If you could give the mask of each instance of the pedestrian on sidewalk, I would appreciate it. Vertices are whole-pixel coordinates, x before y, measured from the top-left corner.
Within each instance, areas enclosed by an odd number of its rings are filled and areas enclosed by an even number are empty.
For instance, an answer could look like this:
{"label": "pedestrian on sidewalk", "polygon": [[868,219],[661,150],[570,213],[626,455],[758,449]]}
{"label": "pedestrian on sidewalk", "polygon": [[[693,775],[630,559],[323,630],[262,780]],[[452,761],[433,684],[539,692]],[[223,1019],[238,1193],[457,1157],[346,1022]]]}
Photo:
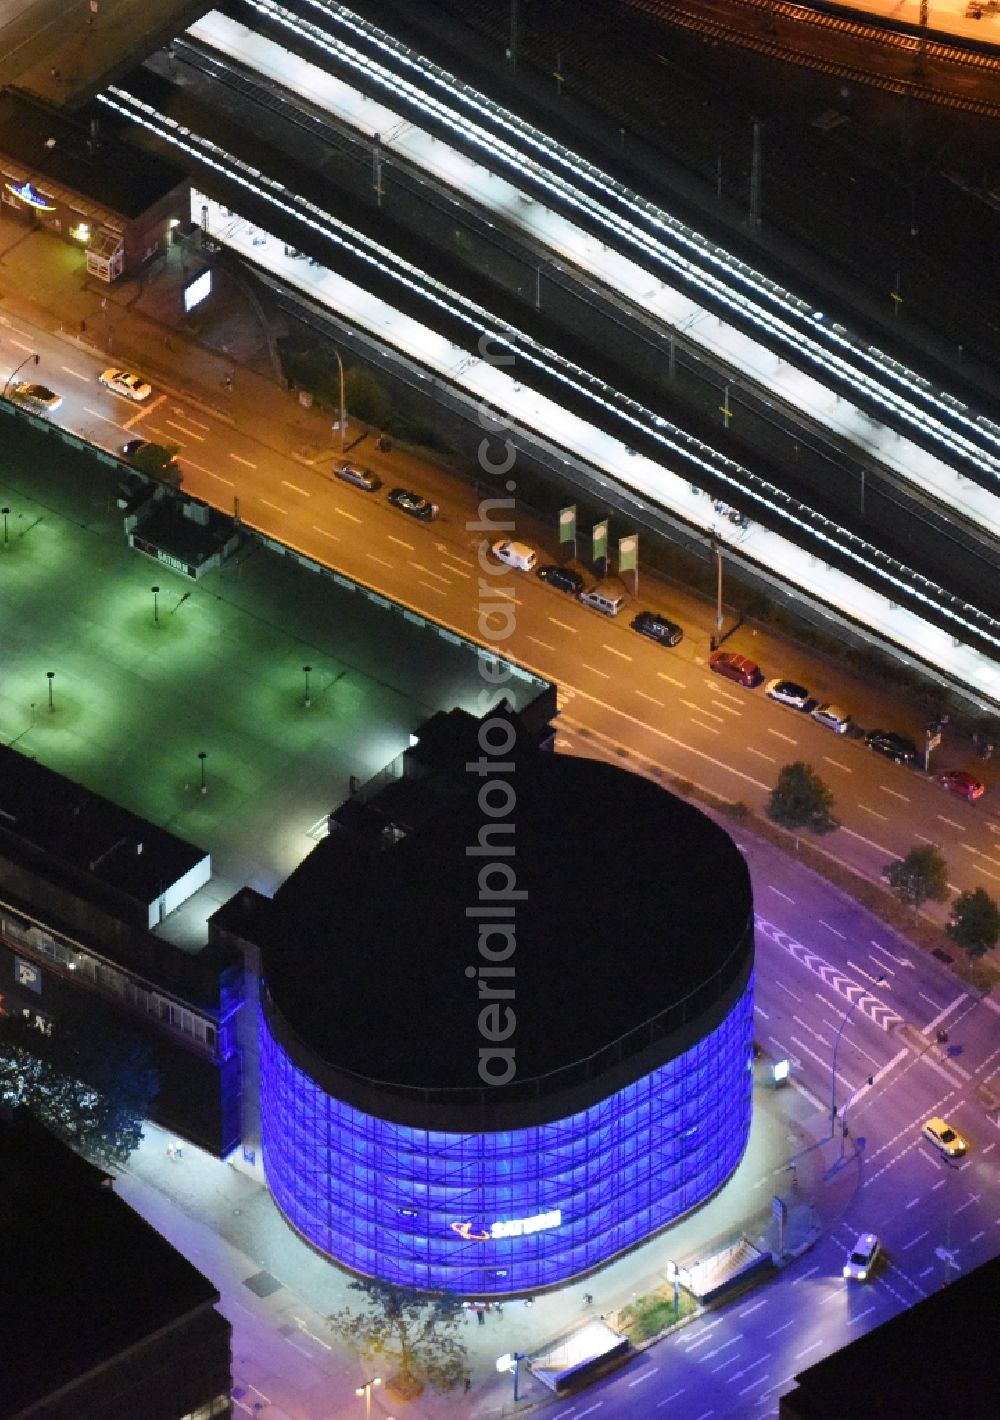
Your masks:
{"label": "pedestrian on sidewalk", "polygon": [[466,1394],[470,1393],[472,1381],[470,1376],[466,1376],[464,1380],[464,1393]]}
{"label": "pedestrian on sidewalk", "polygon": [[479,1325],[485,1325],[485,1310],[481,1307],[477,1307],[477,1317]]}
{"label": "pedestrian on sidewalk", "polygon": [[590,1306],[593,1302],[593,1295],[588,1292],[584,1292],[584,1301],[585,1305]]}

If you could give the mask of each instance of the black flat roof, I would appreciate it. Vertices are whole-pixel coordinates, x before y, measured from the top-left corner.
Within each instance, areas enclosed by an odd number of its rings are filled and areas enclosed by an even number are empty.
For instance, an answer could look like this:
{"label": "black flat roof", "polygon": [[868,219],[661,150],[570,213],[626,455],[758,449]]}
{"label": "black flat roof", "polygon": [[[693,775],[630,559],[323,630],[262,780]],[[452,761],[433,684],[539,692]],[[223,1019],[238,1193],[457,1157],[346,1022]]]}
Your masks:
{"label": "black flat roof", "polygon": [[[135,903],[148,904],[206,858],[205,851],[99,796],[9,746],[0,746],[0,854],[5,835],[47,856],[56,868],[73,872],[79,894],[85,896],[87,879],[121,894]],[[44,704],[35,712],[40,716],[49,713]]]}
{"label": "black flat roof", "polygon": [[[463,766],[480,752],[461,732],[476,720],[454,711],[428,722],[407,775],[390,783],[367,808],[350,800],[339,817],[352,826],[322,841],[276,894],[262,939],[266,983],[271,999],[296,1036],[323,1061],[371,1080],[444,1090],[482,1086],[476,969],[488,966],[478,947],[480,892],[478,874],[486,864],[512,865],[520,898],[513,905],[515,997],[507,1003],[515,1010],[518,1077],[540,1076],[587,1058],[703,987],[745,943],[752,905],[748,868],[730,837],[702,813],[652,782],[614,765],[546,752],[522,742],[513,753],[516,768],[507,776],[515,798],[506,819],[512,826],[513,857],[468,855],[487,819],[476,802],[482,779]],[[396,843],[379,849],[370,832],[381,821],[389,826],[381,842],[403,833]],[[501,886],[502,867],[486,885]]]}
{"label": "black flat roof", "polygon": [[16,163],[69,192],[77,194],[131,222],[187,180],[187,172],[155,155],[132,147],[105,128],[98,129],[97,139],[92,143],[88,125],[17,89],[0,91],[0,151]]}
{"label": "black flat roof", "polygon": [[217,1289],[192,1265],[105,1184],[103,1175],[58,1141],[23,1108],[9,1116],[0,1111],[0,1199],[3,1205],[2,1244],[4,1286],[0,1295],[0,1331],[3,1359],[0,1369],[0,1415],[15,1414],[199,1308],[219,1301]]}

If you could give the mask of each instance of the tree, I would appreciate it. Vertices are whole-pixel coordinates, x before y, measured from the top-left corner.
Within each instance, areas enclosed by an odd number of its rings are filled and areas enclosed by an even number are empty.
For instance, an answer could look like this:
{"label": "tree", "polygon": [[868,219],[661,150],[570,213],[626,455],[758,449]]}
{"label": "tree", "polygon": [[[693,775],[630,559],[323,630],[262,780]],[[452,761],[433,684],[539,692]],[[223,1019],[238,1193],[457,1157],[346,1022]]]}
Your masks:
{"label": "tree", "polygon": [[357,1312],[347,1307],[327,1318],[332,1330],[359,1356],[369,1361],[381,1356],[398,1368],[398,1377],[393,1377],[399,1389],[415,1395],[427,1384],[438,1390],[449,1390],[462,1382],[468,1372],[466,1347],[458,1334],[465,1320],[462,1304],[454,1294],[446,1292],[430,1296],[374,1279],[351,1281],[349,1288],[364,1295],[364,1310]]}
{"label": "tree", "polygon": [[789,829],[807,828],[816,833],[827,833],[840,826],[832,814],[833,795],[809,764],[799,761],[784,766],[780,771],[777,783],[771,793],[767,808],[768,816],[779,825]]}
{"label": "tree", "polygon": [[972,891],[964,891],[958,895],[953,906],[952,917],[946,928],[948,935],[973,958],[978,958],[995,945],[1000,937],[1000,908],[997,903],[983,888],[979,887]]}
{"label": "tree", "polygon": [[913,906],[916,915],[926,900],[945,902],[949,895],[947,879],[947,864],[934,845],[915,845],[904,859],[892,863],[883,868],[883,873],[898,899],[906,905]]}
{"label": "tree", "polygon": [[85,1017],[68,1018],[45,1029],[46,1022],[12,1015],[0,1015],[0,1098],[24,1104],[61,1137],[102,1166],[121,1167],[142,1139],[142,1123],[160,1086],[148,1047],[131,1034]]}

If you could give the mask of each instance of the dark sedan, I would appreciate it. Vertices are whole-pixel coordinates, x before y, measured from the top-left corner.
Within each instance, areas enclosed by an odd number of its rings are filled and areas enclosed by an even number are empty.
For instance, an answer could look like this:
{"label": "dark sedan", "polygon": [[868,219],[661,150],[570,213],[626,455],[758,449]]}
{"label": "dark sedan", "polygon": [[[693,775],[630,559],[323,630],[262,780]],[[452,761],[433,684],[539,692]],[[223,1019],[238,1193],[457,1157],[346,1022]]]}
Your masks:
{"label": "dark sedan", "polygon": [[683,632],[680,626],[660,614],[648,611],[640,611],[631,622],[631,627],[639,633],[661,644],[672,647],[680,643],[683,637]]}
{"label": "dark sedan", "polygon": [[899,764],[913,764],[917,757],[917,749],[913,742],[894,732],[874,729],[865,736],[865,743],[873,751]]}
{"label": "dark sedan", "polygon": [[579,573],[571,569],[556,565],[547,565],[539,568],[536,574],[540,580],[564,592],[577,596],[584,590],[584,579]]}
{"label": "dark sedan", "polygon": [[393,488],[387,496],[389,502],[402,511],[415,518],[428,521],[433,519],[438,515],[438,506],[416,493],[402,488]]}

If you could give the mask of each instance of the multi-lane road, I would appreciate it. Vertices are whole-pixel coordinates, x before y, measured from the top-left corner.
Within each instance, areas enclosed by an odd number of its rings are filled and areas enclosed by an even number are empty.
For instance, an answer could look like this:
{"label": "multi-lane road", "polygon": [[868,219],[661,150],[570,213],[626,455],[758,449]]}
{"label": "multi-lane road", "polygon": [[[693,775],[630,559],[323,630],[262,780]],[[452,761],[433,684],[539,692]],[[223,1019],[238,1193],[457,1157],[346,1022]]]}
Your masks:
{"label": "multi-lane road", "polygon": [[[612,622],[529,576],[511,572],[503,578],[515,611],[514,633],[499,647],[561,686],[562,742],[574,748],[602,747],[639,769],[691,781],[725,798],[761,810],[782,765],[798,758],[810,761],[832,789],[841,828],[823,842],[833,854],[873,875],[922,840],[938,843],[949,864],[949,880],[956,889],[982,885],[992,892],[1000,890],[1000,791],[995,789],[974,805],[954,798],[921,772],[900,767],[872,755],[855,736],[836,736],[804,716],[711,674],[706,661],[713,614],[705,604],[643,576],[640,597]],[[65,401],[53,418],[110,451],[132,436],[179,443],[187,490],[229,513],[238,504],[242,520],[473,638],[483,639],[477,597],[479,533],[466,526],[478,516],[471,488],[410,462],[399,475],[401,456],[365,444],[357,456],[393,481],[414,482],[442,507],[438,521],[425,526],[387,505],[384,492],[365,494],[330,478],[334,450],[310,466],[272,443],[284,441],[247,418],[227,419],[157,384],[147,404],[138,407],[104,390],[95,380],[105,361],[33,326],[0,326],[0,347],[11,368],[25,355],[39,350],[42,363],[31,374],[58,389]],[[792,674],[818,697],[845,705],[861,728],[896,728],[922,742],[923,726],[912,709],[880,688],[864,684],[820,659],[814,663],[745,627],[726,646],[758,658],[766,675]],[[661,608],[685,625],[686,639],[674,651],[650,644],[627,624],[636,608]],[[556,559],[554,534],[518,514],[516,533]],[[946,742],[935,754],[933,768],[970,767],[967,751],[956,759]],[[991,764],[976,770],[989,780]]]}

